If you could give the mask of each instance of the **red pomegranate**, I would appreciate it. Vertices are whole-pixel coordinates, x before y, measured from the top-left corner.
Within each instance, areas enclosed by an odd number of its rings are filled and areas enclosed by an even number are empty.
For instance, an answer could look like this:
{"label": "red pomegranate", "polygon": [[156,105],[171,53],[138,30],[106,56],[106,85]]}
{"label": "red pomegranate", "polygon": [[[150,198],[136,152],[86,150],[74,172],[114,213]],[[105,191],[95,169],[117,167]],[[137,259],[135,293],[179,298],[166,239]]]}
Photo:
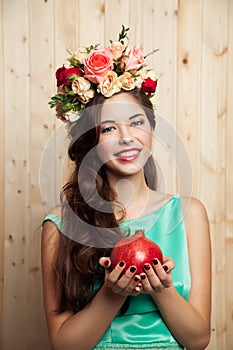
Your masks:
{"label": "red pomegranate", "polygon": [[120,261],[125,261],[125,267],[123,273],[131,266],[135,266],[137,268],[136,273],[139,274],[144,272],[143,266],[146,262],[152,264],[153,258],[157,258],[163,264],[163,256],[162,252],[160,248],[157,244],[145,237],[143,230],[137,230],[133,236],[123,238],[117,242],[117,244],[113,247],[110,258],[111,258],[111,266],[112,270]]}

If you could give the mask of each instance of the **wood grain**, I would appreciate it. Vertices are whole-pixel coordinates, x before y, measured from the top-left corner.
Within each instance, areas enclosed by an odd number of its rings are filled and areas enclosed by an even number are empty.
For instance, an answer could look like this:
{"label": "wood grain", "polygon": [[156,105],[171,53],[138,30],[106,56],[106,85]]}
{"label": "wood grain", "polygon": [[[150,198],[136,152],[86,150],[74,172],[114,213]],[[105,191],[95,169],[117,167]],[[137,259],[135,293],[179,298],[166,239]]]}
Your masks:
{"label": "wood grain", "polygon": [[[49,350],[49,346],[43,307],[40,264],[40,241],[41,223],[46,211],[59,202],[59,191],[67,176],[66,168],[67,160],[66,154],[67,144],[63,128],[48,105],[48,100],[56,91],[55,70],[63,64],[68,56],[67,49],[74,51],[80,47],[95,44],[108,45],[109,39],[116,40],[122,24],[130,27],[129,37],[131,42],[143,46],[146,53],[158,48],[158,52],[147,60],[150,66],[158,71],[159,79],[158,89],[159,99],[157,110],[159,114],[153,149],[153,155],[161,169],[161,188],[172,193],[190,190],[190,175],[193,195],[201,199],[207,208],[211,226],[213,267],[212,316],[212,335],[209,350],[228,350],[233,348],[233,284],[232,280],[233,248],[233,133],[233,93],[232,89],[233,73],[233,2],[229,0],[146,0],[49,0],[39,1],[29,0],[0,0],[0,50],[1,54],[0,69],[0,89],[4,92],[0,96],[0,216],[1,225],[0,246],[0,348],[4,350],[13,349],[26,350]],[[192,174],[185,174],[187,164],[179,150],[180,141],[191,165]],[[181,173],[185,175],[182,179],[182,187],[179,181]]]}

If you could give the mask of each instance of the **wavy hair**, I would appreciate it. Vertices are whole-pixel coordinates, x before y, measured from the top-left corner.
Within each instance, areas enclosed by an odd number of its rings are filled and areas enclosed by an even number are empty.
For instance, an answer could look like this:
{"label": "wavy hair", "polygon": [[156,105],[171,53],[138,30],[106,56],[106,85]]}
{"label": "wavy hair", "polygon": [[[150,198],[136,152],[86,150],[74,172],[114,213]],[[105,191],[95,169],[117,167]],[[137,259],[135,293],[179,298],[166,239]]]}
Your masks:
{"label": "wavy hair", "polygon": [[[63,188],[61,194],[63,226],[60,234],[55,266],[55,279],[59,293],[59,304],[56,312],[60,313],[66,310],[75,311],[83,309],[91,299],[95,292],[96,282],[103,283],[104,277],[104,270],[98,263],[100,256],[110,256],[111,249],[118,240],[123,236],[113,212],[113,203],[121,208],[123,220],[125,212],[124,208],[116,199],[116,194],[110,186],[106,173],[105,165],[101,165],[96,150],[99,138],[101,110],[106,98],[97,94],[85,110],[83,115],[70,130],[70,136],[71,140],[68,152],[69,158],[74,162],[74,168],[69,180]],[[123,92],[132,95],[144,110],[152,128],[155,129],[155,117],[152,105],[148,97],[138,89],[127,92]],[[147,185],[151,190],[156,190],[156,168],[152,157],[150,155],[144,167],[144,174]]]}

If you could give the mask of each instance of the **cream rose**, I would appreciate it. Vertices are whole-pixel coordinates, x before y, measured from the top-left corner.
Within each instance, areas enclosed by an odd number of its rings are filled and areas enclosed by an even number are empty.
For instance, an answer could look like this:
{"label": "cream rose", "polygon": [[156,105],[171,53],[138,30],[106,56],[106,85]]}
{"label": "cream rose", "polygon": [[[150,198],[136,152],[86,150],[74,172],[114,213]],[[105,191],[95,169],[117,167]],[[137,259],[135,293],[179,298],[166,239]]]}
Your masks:
{"label": "cream rose", "polygon": [[122,55],[125,48],[125,46],[120,42],[113,42],[110,47],[110,51],[112,52],[112,56],[114,60],[115,60],[119,59]]}
{"label": "cream rose", "polygon": [[84,49],[78,49],[71,57],[71,59],[73,59],[77,61],[82,64],[83,63],[83,59],[87,57],[88,54],[86,50]]}
{"label": "cream rose", "polygon": [[152,80],[156,81],[158,79],[158,75],[156,71],[154,70],[147,70],[147,71],[146,75],[144,79],[149,78]]}
{"label": "cream rose", "polygon": [[147,69],[143,67],[144,68],[139,69],[135,74],[135,87],[136,87],[140,88],[144,80],[146,79],[147,75],[148,69]]}
{"label": "cream rose", "polygon": [[86,79],[82,77],[78,77],[73,81],[72,85],[72,89],[74,93],[81,95],[85,92],[89,90],[91,87],[91,82]]}
{"label": "cream rose", "polygon": [[95,92],[93,89],[89,89],[88,91],[84,91],[83,93],[79,95],[79,99],[83,104],[87,104],[94,96]]}
{"label": "cream rose", "polygon": [[135,84],[134,79],[130,73],[128,72],[126,72],[118,78],[118,80],[121,85],[123,89],[128,91],[133,89],[135,88]]}
{"label": "cream rose", "polygon": [[98,87],[98,92],[99,92],[106,97],[109,97],[113,95],[121,90],[121,86],[119,83],[117,75],[114,71],[109,71],[103,78],[101,82]]}
{"label": "cream rose", "polygon": [[80,115],[78,111],[76,112],[71,110],[63,114],[63,118],[67,121],[74,122],[80,118]]}

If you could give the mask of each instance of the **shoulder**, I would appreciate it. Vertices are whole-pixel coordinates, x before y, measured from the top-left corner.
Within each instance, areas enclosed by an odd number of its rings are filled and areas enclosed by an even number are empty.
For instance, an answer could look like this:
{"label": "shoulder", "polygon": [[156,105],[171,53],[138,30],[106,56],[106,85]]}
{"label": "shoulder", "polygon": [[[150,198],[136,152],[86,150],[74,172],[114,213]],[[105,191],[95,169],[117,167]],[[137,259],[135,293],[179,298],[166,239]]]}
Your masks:
{"label": "shoulder", "polygon": [[187,237],[190,241],[194,239],[195,241],[198,237],[202,239],[203,241],[204,237],[208,240],[209,240],[209,222],[206,208],[203,203],[199,200],[193,197],[182,197],[181,195],[181,200],[184,218],[185,228],[186,226]]}
{"label": "shoulder", "polygon": [[45,242],[46,244],[50,243],[54,244],[55,242],[59,240],[59,238],[60,234],[59,229],[61,225],[62,215],[62,207],[60,206],[56,206],[48,212],[44,218],[42,232],[42,243]]}
{"label": "shoulder", "polygon": [[59,230],[61,229],[62,221],[62,208],[61,206],[57,206],[50,210],[45,216],[42,224],[44,228],[45,224],[47,227],[49,224],[50,223],[56,226],[58,229]]}
{"label": "shoulder", "polygon": [[202,202],[198,199],[194,197],[190,197],[180,196],[181,200],[182,208],[184,216],[184,219],[189,222],[189,221],[198,220],[207,220],[207,212],[206,208]]}

